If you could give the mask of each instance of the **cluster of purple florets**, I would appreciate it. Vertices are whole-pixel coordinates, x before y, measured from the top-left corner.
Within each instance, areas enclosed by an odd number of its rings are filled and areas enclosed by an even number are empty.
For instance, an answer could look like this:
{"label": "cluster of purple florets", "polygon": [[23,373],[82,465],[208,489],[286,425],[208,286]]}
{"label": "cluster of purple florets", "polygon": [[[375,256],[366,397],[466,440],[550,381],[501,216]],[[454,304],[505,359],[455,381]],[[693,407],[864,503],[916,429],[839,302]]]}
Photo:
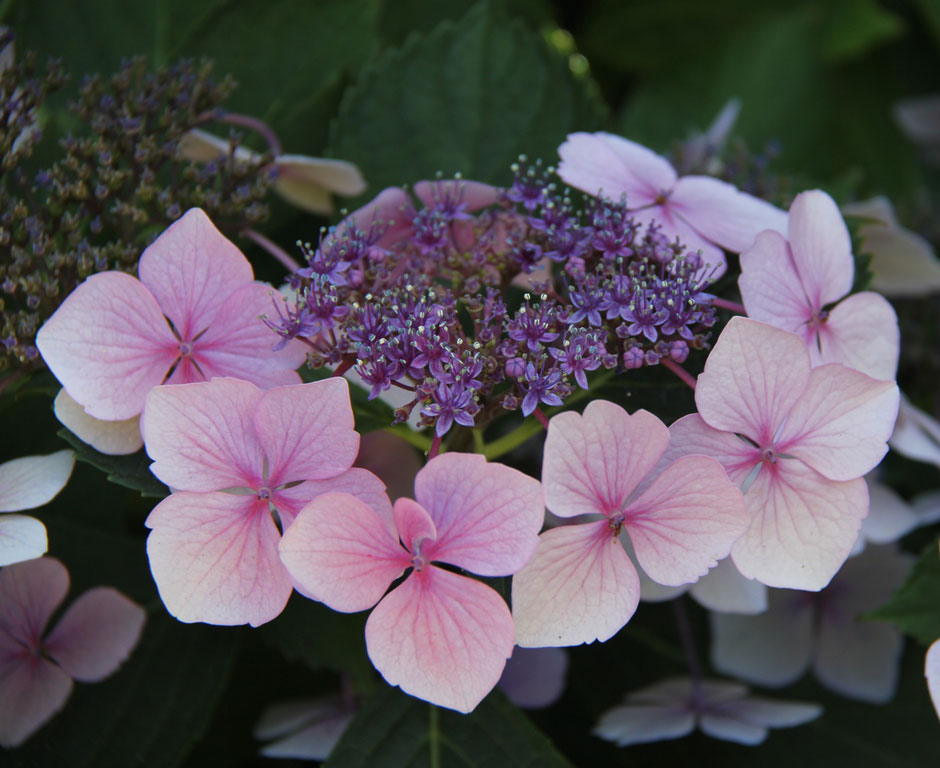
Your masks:
{"label": "cluster of purple florets", "polygon": [[493,192],[492,204],[470,211],[461,181],[436,181],[421,205],[410,200],[389,217],[364,210],[322,233],[317,246],[301,245],[308,264],[291,278],[297,299],[276,304],[276,316],[265,320],[281,337],[280,346],[297,337],[311,346],[310,365],[354,368],[369,388],[370,399],[395,386],[414,395],[395,415],[401,421],[416,413],[442,437],[452,426],[481,427],[505,411],[520,409],[526,417],[542,406],[559,406],[576,388],[589,389],[588,374],[601,369],[624,371],[669,359],[681,364],[693,348],[703,348],[716,315],[704,286],[702,258],[664,237],[654,223],[643,227],[627,213],[624,202],[589,198],[580,212],[566,192],[557,192],[551,169],[519,159],[511,188]]}

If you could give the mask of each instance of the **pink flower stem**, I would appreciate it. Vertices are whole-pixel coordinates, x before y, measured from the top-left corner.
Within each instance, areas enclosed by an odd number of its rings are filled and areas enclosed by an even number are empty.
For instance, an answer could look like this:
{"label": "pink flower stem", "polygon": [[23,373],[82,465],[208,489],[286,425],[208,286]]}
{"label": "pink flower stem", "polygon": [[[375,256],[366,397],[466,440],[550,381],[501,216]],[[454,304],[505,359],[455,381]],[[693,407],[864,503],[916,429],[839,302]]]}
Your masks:
{"label": "pink flower stem", "polygon": [[697,703],[700,698],[702,677],[700,665],[698,661],[694,640],[686,608],[685,597],[680,595],[673,602],[674,609],[680,637],[693,683],[693,697]]}
{"label": "pink flower stem", "polygon": [[334,377],[342,376],[347,371],[355,364],[355,358],[346,358],[340,363],[334,371],[332,375]]}
{"label": "pink flower stem", "polygon": [[533,414],[543,427],[547,430],[548,428],[548,419],[545,415],[540,408],[536,407],[533,412]]}
{"label": "pink flower stem", "polygon": [[742,304],[722,299],[718,297],[714,297],[711,301],[713,306],[731,311],[746,316],[747,312],[745,308]]}
{"label": "pink flower stem", "polygon": [[696,387],[696,379],[690,374],[680,365],[673,360],[668,358],[663,358],[660,362],[665,367],[671,371],[680,379],[694,390]]}
{"label": "pink flower stem", "polygon": [[300,269],[300,264],[276,244],[265,236],[255,230],[250,228],[243,229],[241,234],[249,239],[273,256],[290,272],[294,272]]}
{"label": "pink flower stem", "polygon": [[221,111],[213,114],[212,117],[217,120],[229,124],[242,126],[250,129],[258,133],[265,140],[269,147],[271,154],[277,157],[283,154],[283,149],[279,139],[271,127],[259,119],[251,116]]}
{"label": "pink flower stem", "polygon": [[435,434],[431,444],[430,449],[428,453],[428,461],[432,460],[438,455],[440,448],[442,439],[440,435]]}

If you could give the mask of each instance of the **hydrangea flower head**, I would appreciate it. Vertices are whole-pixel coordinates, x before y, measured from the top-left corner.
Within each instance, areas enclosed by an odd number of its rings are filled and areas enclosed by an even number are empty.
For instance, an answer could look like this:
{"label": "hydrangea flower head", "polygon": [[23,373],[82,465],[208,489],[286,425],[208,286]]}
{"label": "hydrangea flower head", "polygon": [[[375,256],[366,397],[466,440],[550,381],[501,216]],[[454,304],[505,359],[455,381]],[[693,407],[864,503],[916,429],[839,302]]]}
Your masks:
{"label": "hydrangea flower head", "polygon": [[692,582],[729,553],[734,542],[748,525],[743,498],[716,461],[704,456],[690,456],[672,463],[650,482],[644,482],[666,450],[670,434],[660,420],[642,409],[631,415],[613,403],[598,400],[590,403],[582,415],[568,411],[550,419],[543,460],[543,482],[548,510],[563,518],[591,514],[596,522],[559,526],[543,533],[533,559],[513,578],[512,597],[517,643],[523,647],[562,646],[609,639],[631,618],[640,599],[638,574],[621,543],[621,534],[627,534],[642,568],[655,581],[672,586]]}
{"label": "hydrangea flower head", "polygon": [[325,491],[348,491],[384,508],[390,507],[381,481],[364,469],[350,469],[359,447],[346,381],[338,378],[319,382],[275,388],[265,392],[249,382],[233,379],[154,388],[148,397],[141,424],[153,474],[176,491],[153,509],[145,524],[151,529],[146,548],[153,576],[168,611],[182,621],[229,625],[266,623],[282,611],[292,591],[290,578],[278,559],[277,548],[281,534],[303,505]]}
{"label": "hydrangea flower head", "polygon": [[17,747],[47,721],[65,704],[75,680],[82,682],[99,682],[114,673],[136,645],[145,619],[145,610],[111,587],[96,587],[82,594],[68,609],[50,632],[46,632],[47,623],[64,598],[69,588],[69,574],[61,562],[51,558],[41,558],[6,567],[0,573],[0,746]]}
{"label": "hydrangea flower head", "polygon": [[762,232],[753,245],[741,254],[741,275],[738,282],[749,317],[799,335],[807,344],[813,364],[841,363],[878,379],[894,379],[899,351],[899,332],[895,312],[889,303],[876,292],[863,292],[847,297],[854,281],[854,264],[848,230],[834,201],[824,191],[814,190],[798,194],[790,209],[787,238],[775,231]]}
{"label": "hydrangea flower head", "polygon": [[868,496],[863,476],[882,460],[897,412],[899,395],[895,382],[879,381],[842,365],[832,364],[812,368],[806,345],[796,335],[738,316],[728,323],[708,358],[694,395],[699,413],[680,418],[672,427],[671,455],[702,453],[718,458],[732,480],[743,487],[751,519],[749,528],[731,549],[734,563],[743,575],[773,586],[810,590],[824,588],[851,551],[868,508]]}
{"label": "hydrangea flower head", "polygon": [[[479,455],[448,453],[432,459],[415,477],[415,500],[401,498],[395,503],[392,515],[384,517],[348,494],[326,494],[305,507],[285,534],[280,545],[281,557],[299,591],[339,611],[352,612],[375,607],[366,624],[366,645],[373,664],[391,685],[398,685],[409,694],[457,711],[470,712],[497,683],[514,646],[513,621],[505,601],[490,587],[435,564],[445,563],[485,576],[511,575],[520,569],[534,552],[544,512],[540,483],[502,464],[489,464]],[[410,569],[404,581],[386,595],[389,585]]]}
{"label": "hydrangea flower head", "polygon": [[669,161],[645,147],[619,136],[602,133],[572,133],[558,150],[562,160],[557,173],[567,184],[593,195],[602,194],[615,200],[625,194],[628,209],[637,222],[645,224],[655,220],[669,239],[678,238],[691,252],[700,251],[712,277],[720,277],[726,270],[726,260],[722,248],[739,253],[749,247],[763,229],[786,232],[786,214],[772,205],[738,190],[730,184],[711,177],[692,175],[679,177]]}
{"label": "hydrangea flower head", "polygon": [[[49,455],[23,457],[0,464],[0,513],[16,512],[43,506],[54,498],[63,489],[71,474],[75,460],[72,450],[63,450]],[[1,514],[0,519],[0,567],[39,557],[47,551],[47,537],[45,528],[40,521],[30,516],[15,514]]]}
{"label": "hydrangea flower head", "polygon": [[192,209],[165,231],[141,256],[138,268],[139,280],[121,272],[102,272],[89,277],[65,301],[37,333],[37,345],[46,363],[75,401],[92,417],[117,422],[140,414],[148,391],[156,385],[194,382],[222,376],[235,376],[265,387],[301,382],[295,371],[307,356],[301,344],[291,344],[273,353],[271,333],[259,317],[270,308],[270,287],[253,281],[252,267],[238,249],[225,238],[200,209]]}

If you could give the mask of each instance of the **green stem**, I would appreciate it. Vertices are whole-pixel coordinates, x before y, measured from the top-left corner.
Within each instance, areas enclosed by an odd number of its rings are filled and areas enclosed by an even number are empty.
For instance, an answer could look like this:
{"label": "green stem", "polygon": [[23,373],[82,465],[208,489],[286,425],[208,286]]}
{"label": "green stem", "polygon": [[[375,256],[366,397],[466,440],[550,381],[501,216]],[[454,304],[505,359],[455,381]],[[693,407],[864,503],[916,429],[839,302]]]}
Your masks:
{"label": "green stem", "polygon": [[473,429],[472,431],[474,448],[474,452],[482,454],[485,450],[485,446],[484,442],[482,429]]}
{"label": "green stem", "polygon": [[426,453],[430,450],[432,440],[424,434],[416,432],[404,424],[399,424],[389,426],[384,428],[385,431],[400,437],[407,441],[411,445]]}
{"label": "green stem", "polygon": [[[535,419],[525,421],[517,428],[486,445],[481,452],[488,461],[499,457],[521,445],[542,430],[542,425]],[[546,409],[545,415],[549,417],[568,408],[572,404],[587,397],[594,390],[606,383],[614,374],[608,371],[595,379],[590,390],[579,390],[567,398],[564,407]]]}
{"label": "green stem", "polygon": [[440,749],[440,738],[438,720],[438,709],[434,704],[429,704],[429,764],[430,768],[441,768]]}

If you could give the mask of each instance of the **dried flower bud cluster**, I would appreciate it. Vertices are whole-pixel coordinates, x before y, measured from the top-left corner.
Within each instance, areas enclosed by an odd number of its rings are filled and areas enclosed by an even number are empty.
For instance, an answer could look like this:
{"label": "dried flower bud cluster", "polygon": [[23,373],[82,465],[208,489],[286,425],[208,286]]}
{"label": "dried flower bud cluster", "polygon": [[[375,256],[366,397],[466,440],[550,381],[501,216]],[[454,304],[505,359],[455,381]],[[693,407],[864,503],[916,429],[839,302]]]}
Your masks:
{"label": "dried flower bud cluster", "polygon": [[115,269],[133,272],[141,252],[158,233],[192,207],[202,207],[222,229],[231,235],[266,218],[269,212],[263,201],[271,180],[260,165],[235,161],[234,150],[228,159],[200,166],[180,158],[180,138],[194,126],[210,118],[235,87],[230,78],[216,84],[211,78],[211,63],[184,61],[148,74],[143,58],[128,61],[112,78],[88,77],[81,83],[77,97],[68,110],[89,129],[83,136],[68,136],[59,142],[61,154],[51,166],[33,174],[20,161],[29,156],[40,135],[35,123],[39,105],[48,92],[61,86],[65,79],[59,64],[51,63],[45,75],[36,78],[31,56],[0,73],[4,107],[0,113],[0,141],[4,157],[0,182],[0,352],[0,370],[40,364],[34,342],[37,329],[77,284],[93,273]]}

